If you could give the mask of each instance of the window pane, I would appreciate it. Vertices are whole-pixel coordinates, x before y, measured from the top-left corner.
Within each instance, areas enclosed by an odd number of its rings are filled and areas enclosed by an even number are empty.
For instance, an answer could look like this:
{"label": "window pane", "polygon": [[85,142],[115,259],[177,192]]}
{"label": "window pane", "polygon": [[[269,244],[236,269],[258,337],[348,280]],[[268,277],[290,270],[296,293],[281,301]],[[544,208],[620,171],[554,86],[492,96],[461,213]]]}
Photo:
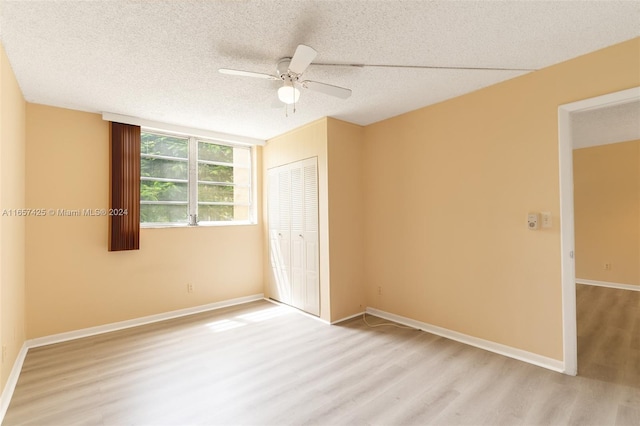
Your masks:
{"label": "window pane", "polygon": [[249,221],[250,219],[250,207],[248,206],[234,206],[234,220],[241,221]]}
{"label": "window pane", "polygon": [[141,154],[149,154],[184,158],[188,158],[188,139],[142,132],[141,135]]}
{"label": "window pane", "polygon": [[198,205],[198,217],[199,221],[229,221],[234,220],[234,206],[220,206]]}
{"label": "window pane", "polygon": [[141,194],[140,192],[141,201],[188,201],[188,183],[163,182],[142,180],[141,183]]}
{"label": "window pane", "polygon": [[199,141],[198,144],[198,160],[221,162],[228,163],[233,163],[234,159],[234,148],[232,147]]}
{"label": "window pane", "polygon": [[246,187],[235,187],[234,192],[234,203],[241,204],[250,204],[250,188]]}
{"label": "window pane", "polygon": [[140,208],[141,222],[144,223],[174,223],[187,222],[188,210],[186,205],[169,205],[155,204],[151,205],[147,204],[141,204]]}
{"label": "window pane", "polygon": [[177,179],[181,179],[188,180],[188,163],[184,161],[176,161],[152,158],[141,157],[141,177],[148,177],[164,178]]}
{"label": "window pane", "polygon": [[214,185],[198,184],[198,201],[211,202],[234,202],[234,186],[222,186]]}
{"label": "window pane", "polygon": [[229,166],[224,166],[198,163],[198,180],[211,182],[232,183],[234,182],[234,171],[233,167]]}
{"label": "window pane", "polygon": [[214,185],[198,184],[198,202],[229,202],[243,204],[250,204],[250,188],[246,187],[238,187],[218,185]]}
{"label": "window pane", "polygon": [[251,153],[250,149],[246,148],[239,148],[235,147],[237,148],[233,148],[234,155],[233,156],[233,161],[235,165],[239,165],[247,167],[251,167]]}

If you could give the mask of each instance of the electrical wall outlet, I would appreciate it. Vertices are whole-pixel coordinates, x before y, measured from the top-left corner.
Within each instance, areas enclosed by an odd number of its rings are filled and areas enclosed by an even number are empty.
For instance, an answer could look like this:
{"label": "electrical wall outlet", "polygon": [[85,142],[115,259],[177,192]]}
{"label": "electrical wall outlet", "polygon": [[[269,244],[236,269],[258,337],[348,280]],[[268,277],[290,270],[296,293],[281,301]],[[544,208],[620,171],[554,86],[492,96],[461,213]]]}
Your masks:
{"label": "electrical wall outlet", "polygon": [[189,283],[187,285],[187,292],[189,293],[193,293],[194,289],[193,284]]}
{"label": "electrical wall outlet", "polygon": [[604,270],[609,271],[611,270],[611,263],[608,262],[604,264]]}
{"label": "electrical wall outlet", "polygon": [[382,287],[380,286],[378,286],[378,295],[382,295]]}

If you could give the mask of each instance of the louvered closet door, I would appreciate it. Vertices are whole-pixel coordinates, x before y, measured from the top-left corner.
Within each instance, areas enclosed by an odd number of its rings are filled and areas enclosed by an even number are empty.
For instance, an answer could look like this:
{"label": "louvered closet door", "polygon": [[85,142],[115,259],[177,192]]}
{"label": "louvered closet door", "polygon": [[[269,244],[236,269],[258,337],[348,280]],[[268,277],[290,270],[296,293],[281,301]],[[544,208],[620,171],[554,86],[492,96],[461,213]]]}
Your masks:
{"label": "louvered closet door", "polygon": [[294,166],[291,170],[291,263],[292,305],[300,309],[305,309],[304,302],[305,298],[304,293],[305,288],[304,281],[304,258],[305,254],[304,235],[304,195],[303,168]]}
{"label": "louvered closet door", "polygon": [[279,205],[276,201],[278,197],[278,173],[274,170],[269,170],[268,175],[268,239],[269,257],[272,273],[274,277],[269,283],[270,284],[269,293],[275,298],[278,292],[277,285],[277,279],[279,268],[279,260],[281,256],[279,254],[279,240],[278,236],[279,228],[279,217],[278,213]]}
{"label": "louvered closet door", "polygon": [[318,202],[317,158],[312,158],[269,170],[268,212],[269,216],[269,254],[274,277],[271,283],[271,294],[273,298],[318,316],[320,312],[319,292]]}
{"label": "louvered closet door", "polygon": [[279,265],[278,292],[280,296],[280,301],[288,304],[292,304],[291,283],[291,255],[290,251],[291,241],[290,225],[291,211],[291,185],[290,170],[284,169],[279,171],[278,176],[278,201],[279,207],[278,212],[279,220],[278,235]]}
{"label": "louvered closet door", "polygon": [[320,315],[320,294],[319,271],[319,249],[318,188],[317,165],[317,157],[306,161],[303,167],[304,195],[304,221],[303,240],[304,246],[303,269],[304,278],[303,301],[304,306],[302,309],[308,312],[316,315]]}
{"label": "louvered closet door", "polygon": [[290,170],[282,168],[269,169],[268,178],[268,206],[269,238],[269,254],[273,277],[270,283],[270,291],[271,297],[284,303],[290,304],[292,299],[291,295],[290,246],[290,181]]}

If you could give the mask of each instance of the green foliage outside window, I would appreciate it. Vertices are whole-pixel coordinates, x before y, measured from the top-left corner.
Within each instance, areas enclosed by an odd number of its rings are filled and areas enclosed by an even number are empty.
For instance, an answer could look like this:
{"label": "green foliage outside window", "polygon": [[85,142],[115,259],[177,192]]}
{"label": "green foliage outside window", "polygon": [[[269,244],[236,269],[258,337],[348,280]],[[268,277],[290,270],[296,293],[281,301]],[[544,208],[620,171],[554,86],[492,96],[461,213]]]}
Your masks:
{"label": "green foliage outside window", "polygon": [[233,163],[233,148],[229,146],[219,145],[200,141],[198,144],[198,159],[204,161],[209,161],[225,163]]}
{"label": "green foliage outside window", "polygon": [[[223,183],[234,183],[234,168],[231,166],[205,163],[201,161],[207,161],[225,163],[233,163],[233,147],[218,145],[202,142],[198,142],[198,181],[204,183],[198,183],[198,202],[234,202],[234,187],[227,185],[213,185]],[[228,221],[234,219],[234,206],[229,206],[198,204],[198,216],[201,221]]]}
{"label": "green foliage outside window", "polygon": [[[188,165],[189,149],[189,139],[185,138],[142,132],[141,139],[141,223],[159,223],[188,222],[189,182],[189,169]],[[234,221],[234,205],[213,205],[200,203],[235,203],[235,190],[247,191],[247,188],[235,188],[234,183],[234,147],[198,141],[197,185],[198,197],[198,215],[200,221]],[[159,202],[154,204],[143,203],[144,201]],[[214,162],[223,164],[210,164]],[[173,202],[165,204],[161,202]]]}
{"label": "green foliage outside window", "polygon": [[175,223],[186,222],[188,217],[188,205],[157,205],[141,204],[140,213],[142,223]]}
{"label": "green foliage outside window", "polygon": [[[185,205],[159,204],[147,204],[141,203],[141,222],[145,223],[154,222],[185,222],[187,218],[188,184],[188,139],[153,134],[141,132],[141,191],[140,195],[141,201],[182,201]],[[144,180],[145,177],[153,178],[174,179],[184,180],[186,182],[169,182],[149,180]],[[168,157],[172,159],[150,157],[146,155]]]}

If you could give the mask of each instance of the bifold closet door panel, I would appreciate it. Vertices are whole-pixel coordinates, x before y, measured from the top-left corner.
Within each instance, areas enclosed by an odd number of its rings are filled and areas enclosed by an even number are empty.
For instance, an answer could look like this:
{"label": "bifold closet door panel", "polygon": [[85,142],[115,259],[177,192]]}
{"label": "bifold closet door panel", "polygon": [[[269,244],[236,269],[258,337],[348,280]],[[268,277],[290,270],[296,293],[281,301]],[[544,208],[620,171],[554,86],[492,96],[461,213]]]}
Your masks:
{"label": "bifold closet door panel", "polygon": [[304,192],[303,171],[301,165],[292,166],[290,173],[291,181],[291,220],[290,224],[291,234],[291,271],[292,305],[300,309],[304,309],[305,290],[304,277],[304,259],[305,255],[304,234]]}
{"label": "bifold closet door panel", "polygon": [[270,296],[274,299],[289,304],[291,303],[290,260],[290,243],[289,228],[290,206],[289,171],[278,168],[269,170],[268,177],[268,216],[269,238],[269,258],[272,270],[273,278],[270,282]]}
{"label": "bifold closet door panel", "polygon": [[312,158],[268,170],[268,189],[269,255],[273,273],[270,289],[271,297],[315,315],[320,314],[320,297],[318,231],[318,191],[317,158]]}
{"label": "bifold closet door panel", "polygon": [[304,221],[303,242],[304,246],[303,269],[304,273],[303,282],[304,287],[303,294],[303,310],[316,315],[320,315],[320,292],[319,269],[319,223],[318,182],[317,159],[315,157],[303,165],[304,191],[303,201],[304,203]]}

